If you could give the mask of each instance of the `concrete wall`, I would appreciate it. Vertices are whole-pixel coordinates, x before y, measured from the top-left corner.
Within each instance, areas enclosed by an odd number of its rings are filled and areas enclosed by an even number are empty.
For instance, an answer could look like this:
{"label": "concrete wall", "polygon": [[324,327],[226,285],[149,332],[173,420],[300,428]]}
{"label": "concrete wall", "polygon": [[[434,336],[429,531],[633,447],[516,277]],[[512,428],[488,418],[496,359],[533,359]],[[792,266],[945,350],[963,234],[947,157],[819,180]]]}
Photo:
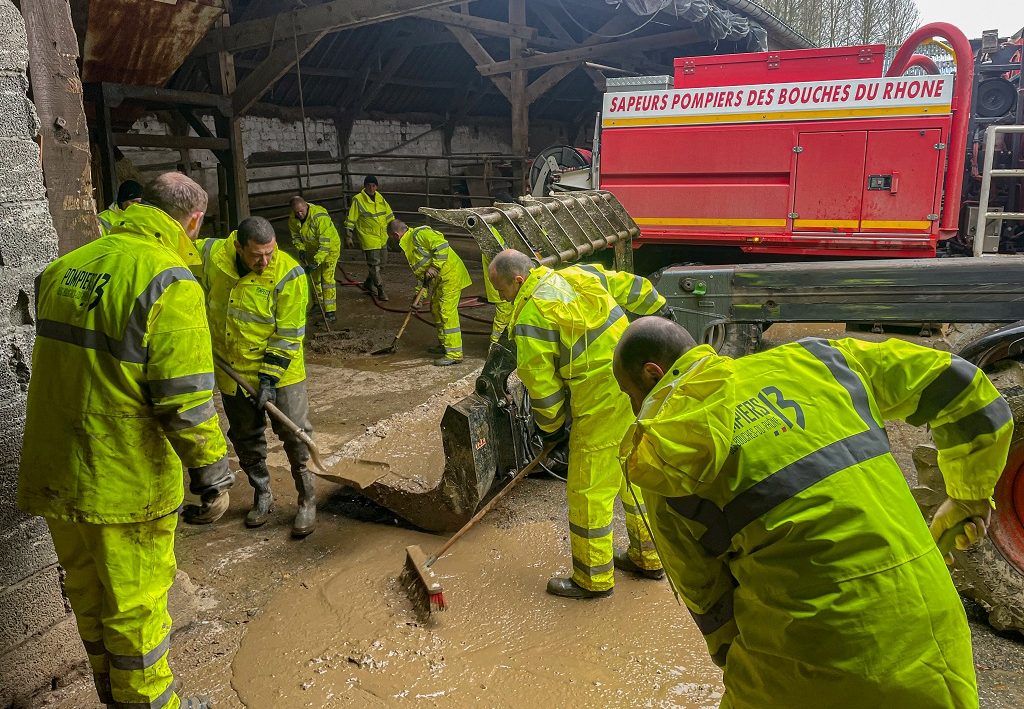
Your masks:
{"label": "concrete wall", "polygon": [[[451,160],[439,158],[445,153],[443,129],[429,124],[392,120],[356,120],[345,148],[348,155],[377,155],[349,160],[350,177],[345,182],[336,126],[331,120],[307,119],[306,129],[311,157],[311,189],[306,189],[302,123],[261,116],[246,116],[242,121],[243,152],[246,162],[252,213],[270,218],[283,233],[288,197],[302,190],[310,199],[329,208],[340,225],[348,196],[361,188],[364,174],[376,174],[393,207],[413,219],[417,208],[425,203],[423,196],[428,177],[431,194],[447,195],[464,190],[483,196],[511,188],[511,182],[484,182],[482,174],[497,175],[509,172],[507,156],[511,153],[509,126],[496,123],[455,126],[450,137]],[[217,161],[209,150],[190,150],[184,162],[178,150],[139,148],[122,148],[125,155],[138,169],[138,178],[145,181],[166,170],[183,168],[206,189],[212,198],[207,223],[215,232],[235,225],[219,224]],[[173,130],[159,115],[151,114],[136,120],[132,132],[167,135]],[[565,142],[564,135],[538,125],[530,136],[534,150]],[[434,196],[430,205],[440,207],[453,206],[450,200]]]}
{"label": "concrete wall", "polygon": [[36,275],[56,255],[57,239],[47,207],[37,145],[32,140],[39,126],[33,108],[26,98],[28,53],[23,19],[9,0],[0,0],[0,419],[5,425],[0,431],[0,708],[25,703],[30,692],[53,683],[86,657],[69,607],[61,592],[60,573],[50,538],[42,518],[25,516],[14,507],[17,474],[33,340],[33,282]]}

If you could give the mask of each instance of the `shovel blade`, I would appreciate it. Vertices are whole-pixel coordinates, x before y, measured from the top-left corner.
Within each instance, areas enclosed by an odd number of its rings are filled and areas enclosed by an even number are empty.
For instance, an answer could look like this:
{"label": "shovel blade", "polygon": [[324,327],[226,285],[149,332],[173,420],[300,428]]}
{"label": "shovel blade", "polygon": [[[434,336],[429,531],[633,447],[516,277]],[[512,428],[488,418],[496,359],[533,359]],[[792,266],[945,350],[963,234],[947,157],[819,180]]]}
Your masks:
{"label": "shovel blade", "polygon": [[343,458],[327,469],[322,469],[316,473],[319,477],[337,484],[345,485],[362,490],[372,485],[390,472],[390,465],[383,461],[360,458]]}

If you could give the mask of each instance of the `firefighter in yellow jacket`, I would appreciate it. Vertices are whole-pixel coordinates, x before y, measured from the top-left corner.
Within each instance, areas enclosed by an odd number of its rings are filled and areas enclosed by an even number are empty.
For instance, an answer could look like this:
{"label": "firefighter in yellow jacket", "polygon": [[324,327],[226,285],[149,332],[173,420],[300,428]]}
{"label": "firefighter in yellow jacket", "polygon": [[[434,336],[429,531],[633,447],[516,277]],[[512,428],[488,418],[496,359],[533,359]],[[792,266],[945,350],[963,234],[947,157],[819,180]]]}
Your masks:
{"label": "firefighter in yellow jacket", "polygon": [[[244,524],[257,528],[267,521],[273,502],[267,458],[265,403],[272,402],[308,434],[312,435],[305,378],[303,347],[306,320],[307,286],[301,265],[277,247],[273,226],[263,217],[249,217],[226,239],[208,239],[197,242],[204,266],[202,281],[206,294],[214,354],[235,369],[258,393],[256,400],[250,399],[225,372],[217,368],[217,383],[230,427],[228,435],[255,494]],[[298,511],[291,530],[294,537],[305,537],[315,529],[316,500],[314,475],[307,468],[310,453],[300,437],[271,417],[271,427],[283,443],[298,494]]]}
{"label": "firefighter in yellow jacket", "polygon": [[[617,389],[612,370],[612,356],[615,345],[627,325],[626,311],[647,303],[641,315],[661,311],[665,301],[647,280],[631,274],[571,267],[557,271],[543,266],[534,267],[530,258],[519,251],[501,251],[490,263],[490,279],[504,299],[513,303],[509,332],[516,343],[518,375],[530,394],[535,423],[547,441],[561,440],[571,412],[567,490],[573,571],[569,578],[553,577],[547,584],[548,593],[571,598],[590,598],[610,595],[614,585],[614,567],[648,578],[662,578],[661,563],[639,515],[644,501],[638,492],[627,489],[617,457],[618,444],[631,421],[628,398]],[[615,498],[622,497],[630,548],[615,554],[612,533]],[[637,293],[631,301],[628,297],[635,284]]]}
{"label": "firefighter in yellow jacket", "polygon": [[386,262],[388,234],[387,227],[395,218],[392,209],[379,189],[376,176],[369,175],[364,178],[364,189],[353,197],[345,224],[350,237],[355,232],[359,248],[364,252],[369,274],[362,284],[362,289],[375,294],[382,301],[389,300],[383,288],[381,269]]}
{"label": "firefighter in yellow jacket", "polygon": [[101,701],[108,705],[200,709],[208,706],[203,699],[179,699],[168,662],[171,619],[167,611],[167,593],[175,576],[174,533],[183,495],[182,464],[189,469],[190,489],[202,503],[185,507],[187,521],[209,522],[224,514],[233,477],[227,468],[226,448],[212,400],[213,364],[201,288],[185,263],[196,258],[190,239],[198,233],[207,203],[206,193],[185,175],[170,173],[159,176],[147,190],[147,203],[131,205],[109,235],[70,252],[49,265],[37,280],[37,333],[18,488],[18,504],[25,512],[45,516],[60,563],[66,572],[64,587],[74,611]]}
{"label": "firefighter in yellow jacket", "polygon": [[336,321],[336,271],[341,249],[340,237],[329,213],[324,207],[306,202],[302,197],[296,196],[290,200],[291,211],[288,222],[289,232],[302,264],[311,277],[315,294],[323,307],[328,321],[332,322]]}
{"label": "firefighter in yellow jacket", "polygon": [[99,213],[97,217],[100,227],[100,235],[105,237],[115,225],[120,225],[124,211],[129,205],[141,202],[143,194],[143,186],[134,180],[126,180],[120,184],[115,201],[104,210]]}
{"label": "firefighter in yellow jacket", "polygon": [[[867,706],[888,707],[978,707],[969,625],[942,556],[954,542],[962,549],[984,535],[993,489],[1006,461],[1013,425],[1009,408],[982,371],[956,356],[903,342],[807,339],[737,359],[720,356],[674,324],[647,317],[631,325],[616,351],[616,376],[638,415],[621,448],[628,479],[644,491],[655,540],[669,576],[705,636],[713,660],[724,669],[725,707]],[[933,519],[931,535],[891,453],[883,422],[891,418],[931,427],[949,496]]]}
{"label": "firefighter in yellow jacket", "polygon": [[461,363],[464,355],[458,307],[462,291],[472,283],[466,267],[459,256],[449,245],[442,234],[427,226],[421,226],[410,229],[402,220],[394,220],[388,226],[388,234],[397,241],[415,275],[423,284],[429,294],[439,345],[429,351],[443,356],[433,361],[434,366],[447,366]]}

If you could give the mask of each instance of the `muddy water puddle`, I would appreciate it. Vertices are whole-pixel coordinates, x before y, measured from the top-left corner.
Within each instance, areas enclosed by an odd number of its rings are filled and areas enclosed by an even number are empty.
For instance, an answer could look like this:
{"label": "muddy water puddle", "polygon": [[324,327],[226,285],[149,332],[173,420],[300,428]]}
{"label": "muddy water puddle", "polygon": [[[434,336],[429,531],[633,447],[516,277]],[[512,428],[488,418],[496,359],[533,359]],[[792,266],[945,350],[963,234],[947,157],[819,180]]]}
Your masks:
{"label": "muddy water puddle", "polygon": [[436,707],[522,707],[541,702],[545,705],[684,707],[718,706],[722,676],[708,659],[703,640],[684,609],[676,604],[666,583],[621,577],[612,598],[584,601],[562,600],[544,593],[544,583],[553,572],[565,572],[568,559],[561,525],[541,521],[501,530],[486,522],[433,568],[441,575],[450,609],[424,624],[418,621],[396,578],[403,565],[405,545],[418,542],[429,555],[441,538],[372,525],[359,525],[313,573],[279,591],[262,615],[250,624],[233,664],[233,686],[247,707],[386,707],[413,704]]}

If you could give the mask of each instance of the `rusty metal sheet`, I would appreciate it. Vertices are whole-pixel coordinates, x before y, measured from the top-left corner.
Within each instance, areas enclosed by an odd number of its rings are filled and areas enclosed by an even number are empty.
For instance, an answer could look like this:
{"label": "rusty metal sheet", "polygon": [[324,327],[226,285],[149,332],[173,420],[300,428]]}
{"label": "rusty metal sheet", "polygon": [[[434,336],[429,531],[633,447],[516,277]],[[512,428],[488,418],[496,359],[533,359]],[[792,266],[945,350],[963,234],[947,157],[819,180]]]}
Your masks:
{"label": "rusty metal sheet", "polygon": [[84,82],[112,82],[135,85],[162,86],[167,82],[214,23],[224,12],[222,0],[89,0],[88,27],[85,40],[82,75]]}

